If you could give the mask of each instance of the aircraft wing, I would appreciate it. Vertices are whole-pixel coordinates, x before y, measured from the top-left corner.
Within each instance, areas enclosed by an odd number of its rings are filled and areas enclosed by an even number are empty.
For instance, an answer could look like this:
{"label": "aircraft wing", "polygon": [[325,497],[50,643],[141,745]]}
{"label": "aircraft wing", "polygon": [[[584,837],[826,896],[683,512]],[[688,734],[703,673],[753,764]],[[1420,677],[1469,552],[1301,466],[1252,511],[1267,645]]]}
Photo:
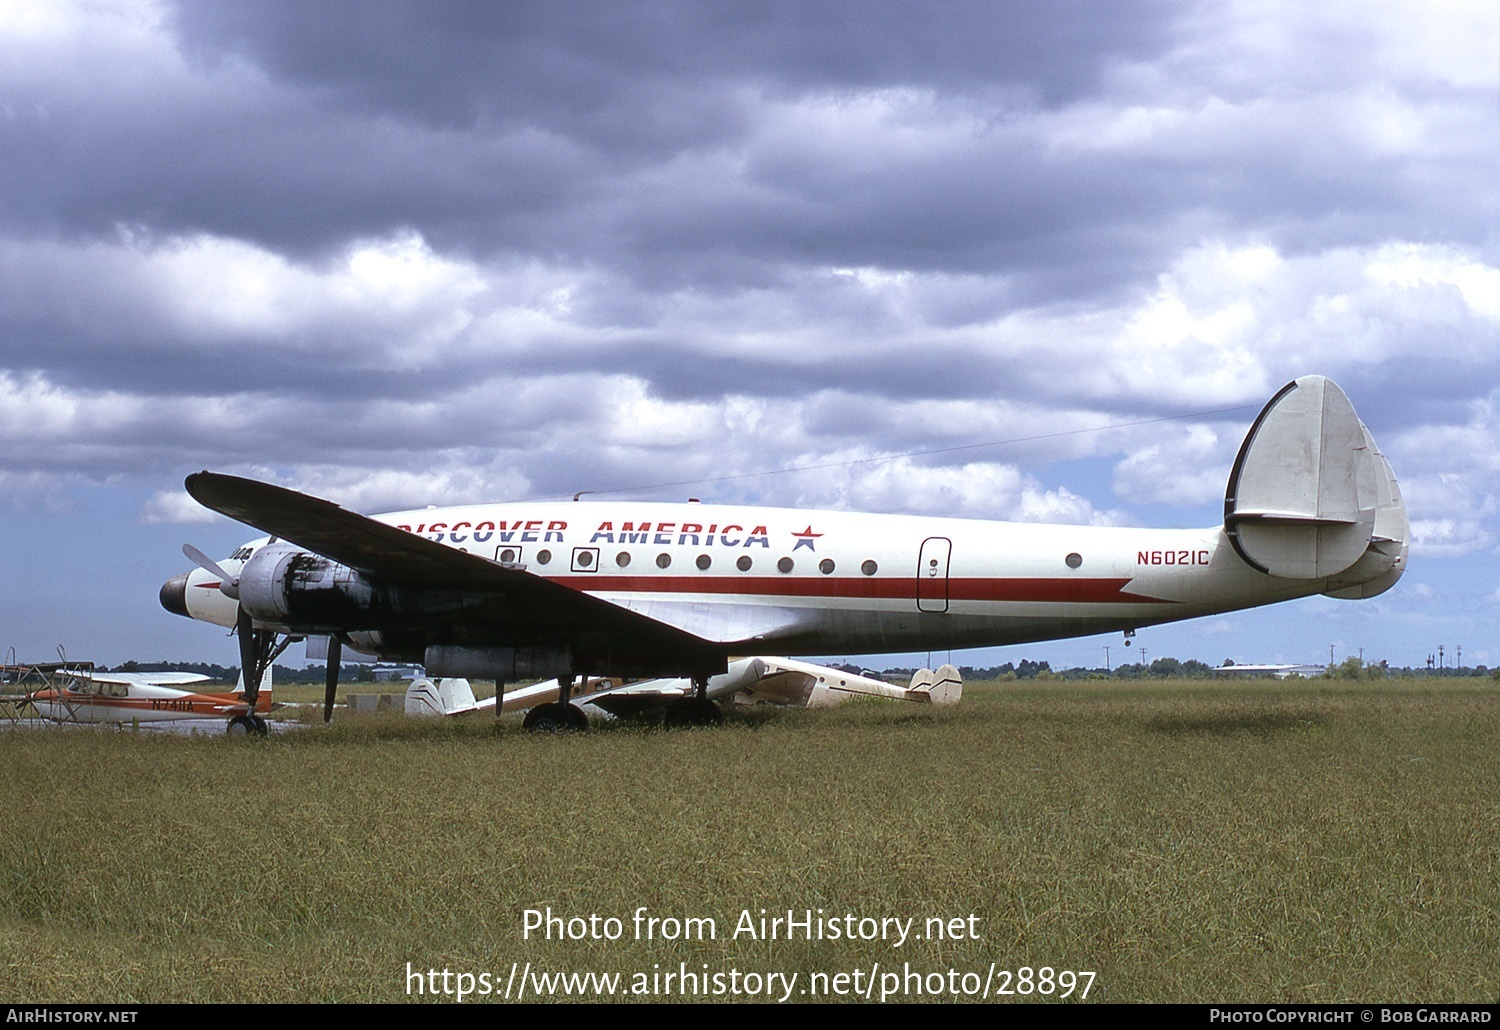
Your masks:
{"label": "aircraft wing", "polygon": [[493,615],[514,626],[529,626],[630,639],[632,643],[699,653],[713,646],[702,638],[646,616],[516,568],[508,567],[341,508],[331,502],[263,482],[204,471],[187,476],[184,487],[200,504],[278,538],[379,579],[414,587],[491,595]]}
{"label": "aircraft wing", "polygon": [[212,678],[204,674],[185,672],[153,672],[149,673],[95,672],[90,678],[93,682],[102,683],[122,684],[128,686],[163,686],[179,688],[193,684],[211,682]]}
{"label": "aircraft wing", "polygon": [[[846,671],[783,657],[757,656],[736,659],[728,664],[726,672],[709,678],[708,697],[738,704],[771,704],[785,706],[829,707],[855,696],[874,696],[942,705],[957,704],[962,696],[962,681],[957,669],[947,664],[935,671],[919,669],[906,687]],[[688,678],[672,678],[626,681],[604,678],[573,686],[568,699],[578,704],[591,704],[617,715],[630,715],[692,696],[693,686]],[[504,710],[522,709],[558,700],[560,687],[554,679],[505,693]]]}

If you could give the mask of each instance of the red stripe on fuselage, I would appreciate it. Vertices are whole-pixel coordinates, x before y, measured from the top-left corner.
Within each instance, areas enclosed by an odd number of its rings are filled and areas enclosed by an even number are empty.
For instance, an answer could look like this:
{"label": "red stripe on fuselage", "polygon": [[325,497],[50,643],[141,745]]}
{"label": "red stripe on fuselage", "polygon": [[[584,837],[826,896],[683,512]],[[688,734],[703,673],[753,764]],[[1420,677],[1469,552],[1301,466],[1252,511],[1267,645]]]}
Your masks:
{"label": "red stripe on fuselage", "polygon": [[[595,593],[668,593],[784,597],[828,597],[916,601],[918,581],[914,578],[865,579],[845,577],[810,578],[806,577],[787,578],[716,576],[663,576],[574,575],[552,578],[555,583]],[[1125,592],[1130,578],[949,578],[945,595],[952,601],[1088,603],[1176,603],[1168,600]],[[940,581],[925,581],[934,593],[941,593]]]}

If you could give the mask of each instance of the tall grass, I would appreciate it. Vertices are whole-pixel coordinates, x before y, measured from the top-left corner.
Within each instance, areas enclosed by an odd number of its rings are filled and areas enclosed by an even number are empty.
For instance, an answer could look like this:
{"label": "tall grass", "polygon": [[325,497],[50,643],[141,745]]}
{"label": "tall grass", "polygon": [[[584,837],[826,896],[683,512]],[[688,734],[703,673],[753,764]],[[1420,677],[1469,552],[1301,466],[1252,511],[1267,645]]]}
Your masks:
{"label": "tall grass", "polygon": [[[261,741],[109,732],[11,732],[0,735],[0,763],[10,795],[0,810],[0,1001],[398,1000],[407,997],[406,968],[504,973],[514,961],[560,971],[740,970],[836,973],[879,964],[931,971],[1048,966],[1097,972],[1089,998],[1113,1001],[1495,1001],[1500,991],[1500,711],[1494,686],[1472,682],[970,685],[957,709],[856,702],[832,711],[743,712],[718,729],[672,732],[614,723],[584,735],[532,738],[507,719],[349,718]],[[891,941],[762,940],[730,936],[742,911],[902,918],[973,917],[980,939]],[[619,917],[622,940],[523,940],[522,911],[550,908],[558,917]],[[636,940],[630,916],[643,906],[651,916],[714,918],[716,940]]]}

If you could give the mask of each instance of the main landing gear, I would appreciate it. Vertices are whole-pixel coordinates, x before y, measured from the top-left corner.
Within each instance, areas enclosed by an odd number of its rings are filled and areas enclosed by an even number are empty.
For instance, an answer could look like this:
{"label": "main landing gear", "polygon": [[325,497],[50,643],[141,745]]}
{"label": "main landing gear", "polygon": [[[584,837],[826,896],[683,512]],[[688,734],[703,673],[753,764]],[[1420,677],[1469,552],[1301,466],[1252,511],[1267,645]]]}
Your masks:
{"label": "main landing gear", "polygon": [[[722,723],[722,714],[718,705],[707,696],[709,676],[693,676],[693,695],[672,701],[667,708],[663,721],[666,728],[713,726]],[[533,707],[523,719],[523,729],[537,733],[554,733],[583,731],[588,728],[588,718],[577,704],[561,699],[572,694],[571,684],[560,688],[559,700]]]}
{"label": "main landing gear", "polygon": [[[559,677],[559,700],[530,708],[523,720],[523,729],[535,733],[583,732],[589,728],[589,720],[581,708],[565,699],[574,694],[573,677]],[[497,715],[500,710],[497,701]]]}
{"label": "main landing gear", "polygon": [[588,730],[588,719],[585,713],[577,706],[569,702],[559,701],[537,706],[529,710],[523,721],[523,729],[537,733],[554,733],[574,731],[580,732]]}
{"label": "main landing gear", "polygon": [[664,725],[668,728],[714,726],[722,722],[722,714],[718,705],[707,697],[708,675],[693,676],[694,696],[673,702],[668,708],[664,720]]}

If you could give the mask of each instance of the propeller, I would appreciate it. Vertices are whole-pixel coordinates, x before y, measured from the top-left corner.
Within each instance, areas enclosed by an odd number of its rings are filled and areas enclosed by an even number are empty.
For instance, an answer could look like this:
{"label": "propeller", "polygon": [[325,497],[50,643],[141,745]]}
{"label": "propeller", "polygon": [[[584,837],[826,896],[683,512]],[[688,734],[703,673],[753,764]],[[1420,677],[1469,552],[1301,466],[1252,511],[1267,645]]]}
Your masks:
{"label": "propeller", "polygon": [[239,594],[239,578],[230,574],[200,550],[190,544],[183,544],[183,553],[191,562],[220,578],[220,591],[228,597],[238,600]]}
{"label": "propeller", "polygon": [[328,641],[324,709],[324,723],[331,721],[340,669],[342,644],[338,636],[330,636]]}
{"label": "propeller", "polygon": [[[241,605],[236,614],[236,633],[239,638],[241,666],[246,676],[246,699],[253,709],[259,690],[259,681],[252,683],[250,671],[257,667],[258,659],[261,667],[268,667],[270,661],[286,644],[271,651],[271,642],[260,639],[265,635],[255,630],[254,621]],[[183,554],[196,565],[219,578],[219,590],[230,599],[239,600],[239,577],[230,573],[192,544],[183,544]],[[331,721],[341,663],[342,643],[336,636],[330,636],[327,655],[327,668],[324,707],[324,722]],[[270,653],[260,654],[262,647]]]}

